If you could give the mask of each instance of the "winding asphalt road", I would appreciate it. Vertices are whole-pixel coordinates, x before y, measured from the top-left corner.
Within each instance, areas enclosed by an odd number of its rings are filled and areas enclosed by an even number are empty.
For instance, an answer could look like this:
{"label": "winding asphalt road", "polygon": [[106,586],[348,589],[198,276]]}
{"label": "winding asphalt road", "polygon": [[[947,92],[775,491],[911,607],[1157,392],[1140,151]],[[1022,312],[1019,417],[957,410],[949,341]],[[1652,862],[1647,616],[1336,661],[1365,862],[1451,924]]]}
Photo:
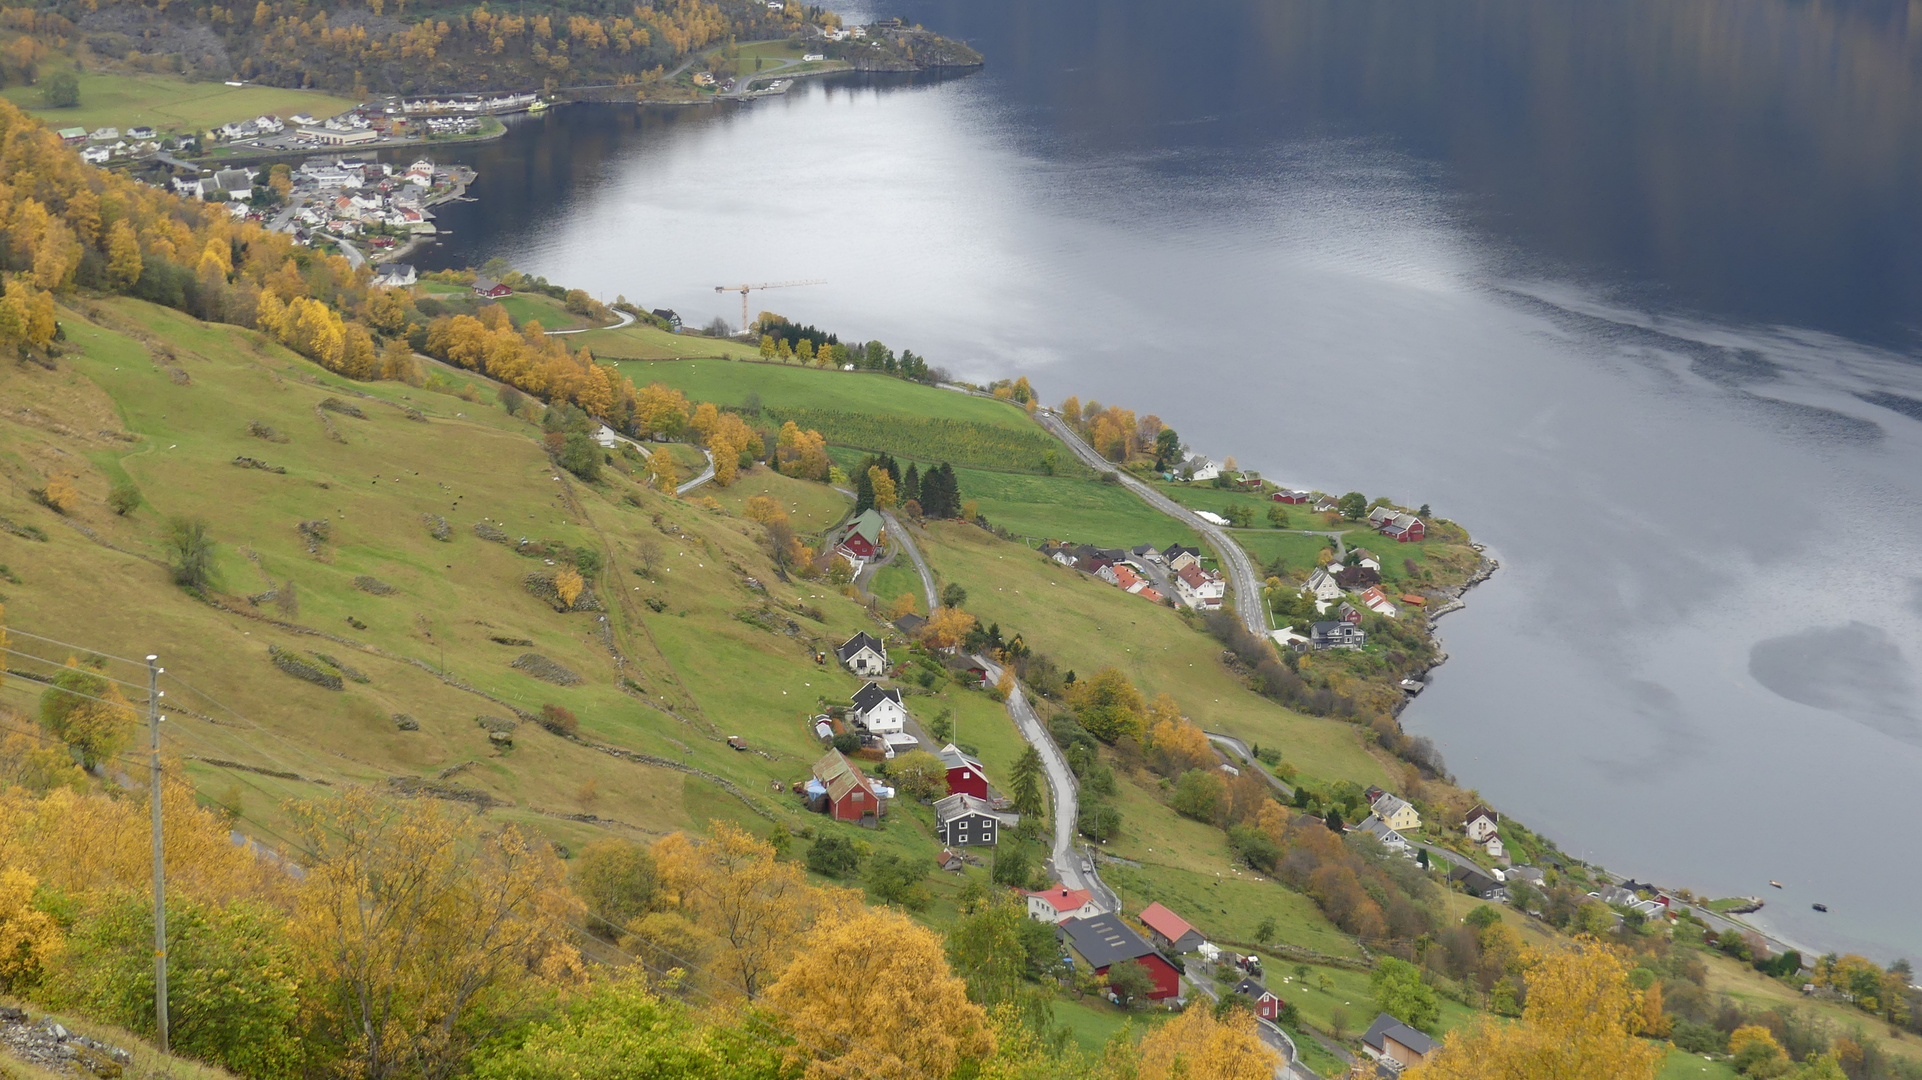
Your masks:
{"label": "winding asphalt road", "polygon": [[1154,508],[1194,529],[1209,541],[1225,569],[1229,588],[1236,599],[1236,605],[1242,621],[1251,633],[1266,637],[1270,629],[1260,592],[1261,582],[1250,557],[1221,527],[1211,524],[1142,481],[1119,469],[1085,442],[1056,414],[1049,410],[1036,410],[1035,418],[1066,445],[1088,466],[1102,473],[1113,473],[1120,483]]}
{"label": "winding asphalt road", "polygon": [[543,332],[548,336],[556,336],[576,334],[602,330],[616,330],[632,324],[636,321],[636,317],[631,313],[620,309],[613,309],[621,321],[606,327],[588,327],[566,330],[547,330]]}
{"label": "winding asphalt road", "polygon": [[[1023,738],[1038,750],[1053,795],[1054,811],[1054,831],[1051,861],[1057,878],[1068,888],[1089,890],[1094,902],[1105,912],[1118,912],[1121,908],[1119,899],[1100,879],[1090,859],[1075,848],[1078,814],[1078,786],[1068,763],[1028,701],[1022,689],[1017,682],[1007,701],[1007,708]],[[999,682],[1002,666],[977,653],[974,658],[987,672],[990,680]]]}

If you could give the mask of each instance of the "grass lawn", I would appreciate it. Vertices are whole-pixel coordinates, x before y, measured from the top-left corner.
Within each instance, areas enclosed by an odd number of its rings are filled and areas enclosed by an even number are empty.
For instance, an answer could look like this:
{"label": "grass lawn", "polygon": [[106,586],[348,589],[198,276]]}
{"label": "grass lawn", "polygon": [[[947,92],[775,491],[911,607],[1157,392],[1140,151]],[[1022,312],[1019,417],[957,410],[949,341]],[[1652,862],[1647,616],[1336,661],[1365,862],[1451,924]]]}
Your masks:
{"label": "grass lawn", "polygon": [[[832,410],[913,419],[950,419],[1029,431],[1035,426],[1020,409],[1006,404],[918,384],[876,373],[825,371],[772,363],[701,360],[619,364],[638,386],[658,381],[682,390],[692,399],[739,407],[754,393],[767,408]],[[579,339],[610,359],[620,355],[611,344],[605,347],[592,343],[601,333],[579,335]],[[722,344],[714,339],[690,338],[706,347]],[[652,335],[674,338],[652,329]],[[751,352],[736,346],[734,352]]]}
{"label": "grass lawn", "polygon": [[1723,1060],[1710,1061],[1700,1055],[1677,1049],[1671,1049],[1657,1074],[1657,1080],[1737,1080],[1738,1075],[1731,1062]]}
{"label": "grass lawn", "polygon": [[[691,333],[679,334],[660,329],[652,324],[637,322],[624,328],[595,331],[580,335],[577,344],[590,347],[596,355],[611,359],[665,360],[721,357],[759,359],[758,349],[728,339],[707,337]],[[644,380],[637,372],[633,377],[639,382],[652,381],[653,377]]]}
{"label": "grass lawn", "polygon": [[1232,530],[1231,535],[1255,560],[1258,568],[1265,568],[1279,558],[1289,574],[1304,574],[1317,565],[1319,553],[1328,549],[1328,538],[1301,533],[1254,529]]}
{"label": "grass lawn", "polygon": [[[1036,540],[1061,540],[1098,546],[1131,548],[1143,543],[1153,543],[1158,549],[1177,542],[1191,546],[1200,543],[1196,533],[1150,507],[1125,489],[1089,478],[1011,473],[956,467],[956,478],[963,500],[977,500],[980,512],[992,523]],[[865,455],[837,447],[830,455],[844,468],[852,468]],[[905,470],[909,459],[896,455]],[[917,461],[924,472],[930,463]]]}
{"label": "grass lawn", "polygon": [[1136,1035],[1166,1019],[1169,1014],[1157,1012],[1126,1012],[1106,1000],[1091,995],[1079,1002],[1069,997],[1058,998],[1053,1005],[1056,1022],[1070,1031],[1076,1044],[1085,1052],[1099,1054],[1114,1035],[1131,1025]]}
{"label": "grass lawn", "polygon": [[870,592],[881,604],[884,609],[889,608],[899,596],[908,595],[913,599],[916,614],[927,615],[927,602],[920,578],[910,561],[901,556],[896,562],[878,570],[870,583]]}
{"label": "grass lawn", "polygon": [[1361,956],[1353,940],[1324,918],[1309,897],[1249,873],[1199,873],[1164,865],[1145,865],[1140,868],[1113,865],[1102,868],[1102,878],[1122,896],[1127,912],[1136,914],[1150,902],[1159,902],[1182,916],[1212,941],[1254,942],[1256,929],[1265,918],[1275,918],[1280,933],[1276,941],[1336,956]]}
{"label": "grass lawn", "polygon": [[[1380,1011],[1374,1002],[1370,972],[1307,964],[1309,974],[1305,982],[1297,977],[1295,961],[1263,955],[1267,986],[1285,1001],[1298,1007],[1306,1020],[1322,1031],[1333,1034],[1336,1010],[1344,1014],[1341,1030],[1350,1040],[1364,1032]],[[1470,1025],[1484,1015],[1446,998],[1439,998],[1440,1016],[1436,1030],[1441,1035]]]}
{"label": "grass lawn", "polygon": [[1896,1038],[1890,1038],[1888,1025],[1845,1003],[1804,997],[1798,990],[1756,971],[1750,966],[1710,950],[1697,950],[1695,954],[1708,966],[1707,990],[1724,993],[1750,1007],[1759,1009],[1792,1008],[1809,1012],[1833,1023],[1838,1030],[1860,1032],[1856,1036],[1879,1044],[1887,1053],[1922,1062],[1922,1038],[1906,1034]]}
{"label": "grass lawn", "polygon": [[939,580],[960,582],[969,594],[967,609],[984,621],[998,622],[1005,633],[1022,632],[1031,647],[1050,655],[1060,667],[1088,675],[1110,665],[1122,669],[1149,698],[1162,691],[1171,694],[1190,718],[1208,730],[1230,733],[1262,745],[1280,747],[1285,759],[1307,776],[1389,786],[1391,780],[1380,764],[1363,749],[1358,729],[1350,723],[1295,714],[1245,688],[1220,665],[1220,645],[1170,608],[1157,606],[1057,564],[1020,544],[1001,541],[980,529],[956,523],[930,523],[924,551]]}
{"label": "grass lawn", "polygon": [[[0,90],[2,95],[54,128],[115,126],[123,130],[144,124],[162,132],[200,132],[222,124],[268,114],[283,117],[302,111],[322,119],[353,108],[358,102],[317,92],[261,86],[231,87],[219,82],[192,82],[173,76],[153,74],[118,74],[88,71],[80,73],[80,105],[67,109],[42,109],[39,86],[19,85]],[[51,70],[43,69],[42,80]]]}
{"label": "grass lawn", "polygon": [[507,311],[517,329],[530,320],[538,320],[544,330],[567,330],[588,325],[587,321],[571,312],[567,311],[563,303],[547,296],[535,293],[515,293],[495,301]]}
{"label": "grass lawn", "polygon": [[[824,484],[788,477],[762,466],[740,474],[732,487],[721,488],[711,483],[696,490],[701,494],[713,497],[732,513],[743,514],[747,500],[755,496],[767,496],[787,509],[791,526],[798,535],[818,534],[839,521],[852,504],[849,499]],[[659,453],[666,447],[681,447],[694,452],[694,460],[688,460],[678,451],[671,450],[685,478],[691,478],[706,466],[696,449],[685,444],[656,444],[650,448]]]}

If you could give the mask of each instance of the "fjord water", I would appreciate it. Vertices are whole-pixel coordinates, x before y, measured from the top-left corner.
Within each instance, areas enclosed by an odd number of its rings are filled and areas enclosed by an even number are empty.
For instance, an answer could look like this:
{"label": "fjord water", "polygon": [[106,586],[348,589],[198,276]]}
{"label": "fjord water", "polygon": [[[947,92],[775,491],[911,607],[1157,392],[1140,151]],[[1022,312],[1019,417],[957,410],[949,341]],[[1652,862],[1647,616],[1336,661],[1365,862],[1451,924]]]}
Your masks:
{"label": "fjord water", "polygon": [[1457,777],[1503,810],[1621,873],[1714,894],[1769,894],[1759,921],[1795,943],[1889,957],[1922,953],[1922,873],[1907,809],[1922,779],[1922,374],[1915,331],[1922,318],[1922,34],[1905,5],[1729,0],[1206,0],[1173,6],[1125,0],[899,0],[849,16],[901,15],[975,44],[989,67],[965,79],[845,78],[737,109],[573,107],[518,123],[505,141],[472,151],[478,200],[442,215],[453,236],[425,261],[465,265],[497,254],[553,280],[677,309],[692,324],[740,312],[714,285],[818,277],[829,283],[755,295],[753,307],[920,352],[964,377],[1029,376],[1051,402],[1073,393],[1160,414],[1195,447],[1289,484],[1390,496],[1466,523],[1504,567],[1440,626],[1451,658],[1403,721],[1440,742]]}

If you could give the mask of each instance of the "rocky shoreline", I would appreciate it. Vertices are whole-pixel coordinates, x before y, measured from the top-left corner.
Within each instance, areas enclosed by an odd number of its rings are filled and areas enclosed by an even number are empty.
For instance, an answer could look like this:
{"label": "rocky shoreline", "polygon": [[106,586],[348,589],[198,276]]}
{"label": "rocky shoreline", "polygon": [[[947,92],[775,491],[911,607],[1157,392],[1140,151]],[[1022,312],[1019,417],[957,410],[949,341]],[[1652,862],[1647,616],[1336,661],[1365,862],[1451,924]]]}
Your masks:
{"label": "rocky shoreline", "polygon": [[[1475,571],[1459,585],[1435,590],[1436,595],[1447,597],[1447,601],[1430,613],[1431,636],[1435,638],[1438,648],[1435,660],[1421,671],[1418,682],[1425,684],[1430,673],[1449,660],[1450,656],[1445,649],[1440,649],[1440,635],[1433,630],[1433,625],[1440,617],[1466,607],[1465,594],[1490,578],[1501,566],[1500,561],[1487,555],[1485,545],[1471,541],[1471,545],[1482,557]],[[1397,718],[1414,698],[1414,694],[1407,694],[1395,706],[1393,713]]]}

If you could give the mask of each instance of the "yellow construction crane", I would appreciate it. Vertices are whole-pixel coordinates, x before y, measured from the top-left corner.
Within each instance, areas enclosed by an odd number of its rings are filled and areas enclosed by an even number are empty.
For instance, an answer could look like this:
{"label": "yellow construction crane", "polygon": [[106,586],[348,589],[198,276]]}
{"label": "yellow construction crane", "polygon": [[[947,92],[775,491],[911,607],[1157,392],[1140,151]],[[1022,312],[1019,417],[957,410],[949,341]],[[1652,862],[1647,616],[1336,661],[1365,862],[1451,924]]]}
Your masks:
{"label": "yellow construction crane", "polygon": [[716,292],[737,291],[741,293],[742,317],[740,328],[744,334],[750,326],[748,314],[749,302],[748,295],[750,291],[777,288],[824,284],[826,279],[811,279],[805,280],[750,284],[743,284],[735,286],[714,286]]}

